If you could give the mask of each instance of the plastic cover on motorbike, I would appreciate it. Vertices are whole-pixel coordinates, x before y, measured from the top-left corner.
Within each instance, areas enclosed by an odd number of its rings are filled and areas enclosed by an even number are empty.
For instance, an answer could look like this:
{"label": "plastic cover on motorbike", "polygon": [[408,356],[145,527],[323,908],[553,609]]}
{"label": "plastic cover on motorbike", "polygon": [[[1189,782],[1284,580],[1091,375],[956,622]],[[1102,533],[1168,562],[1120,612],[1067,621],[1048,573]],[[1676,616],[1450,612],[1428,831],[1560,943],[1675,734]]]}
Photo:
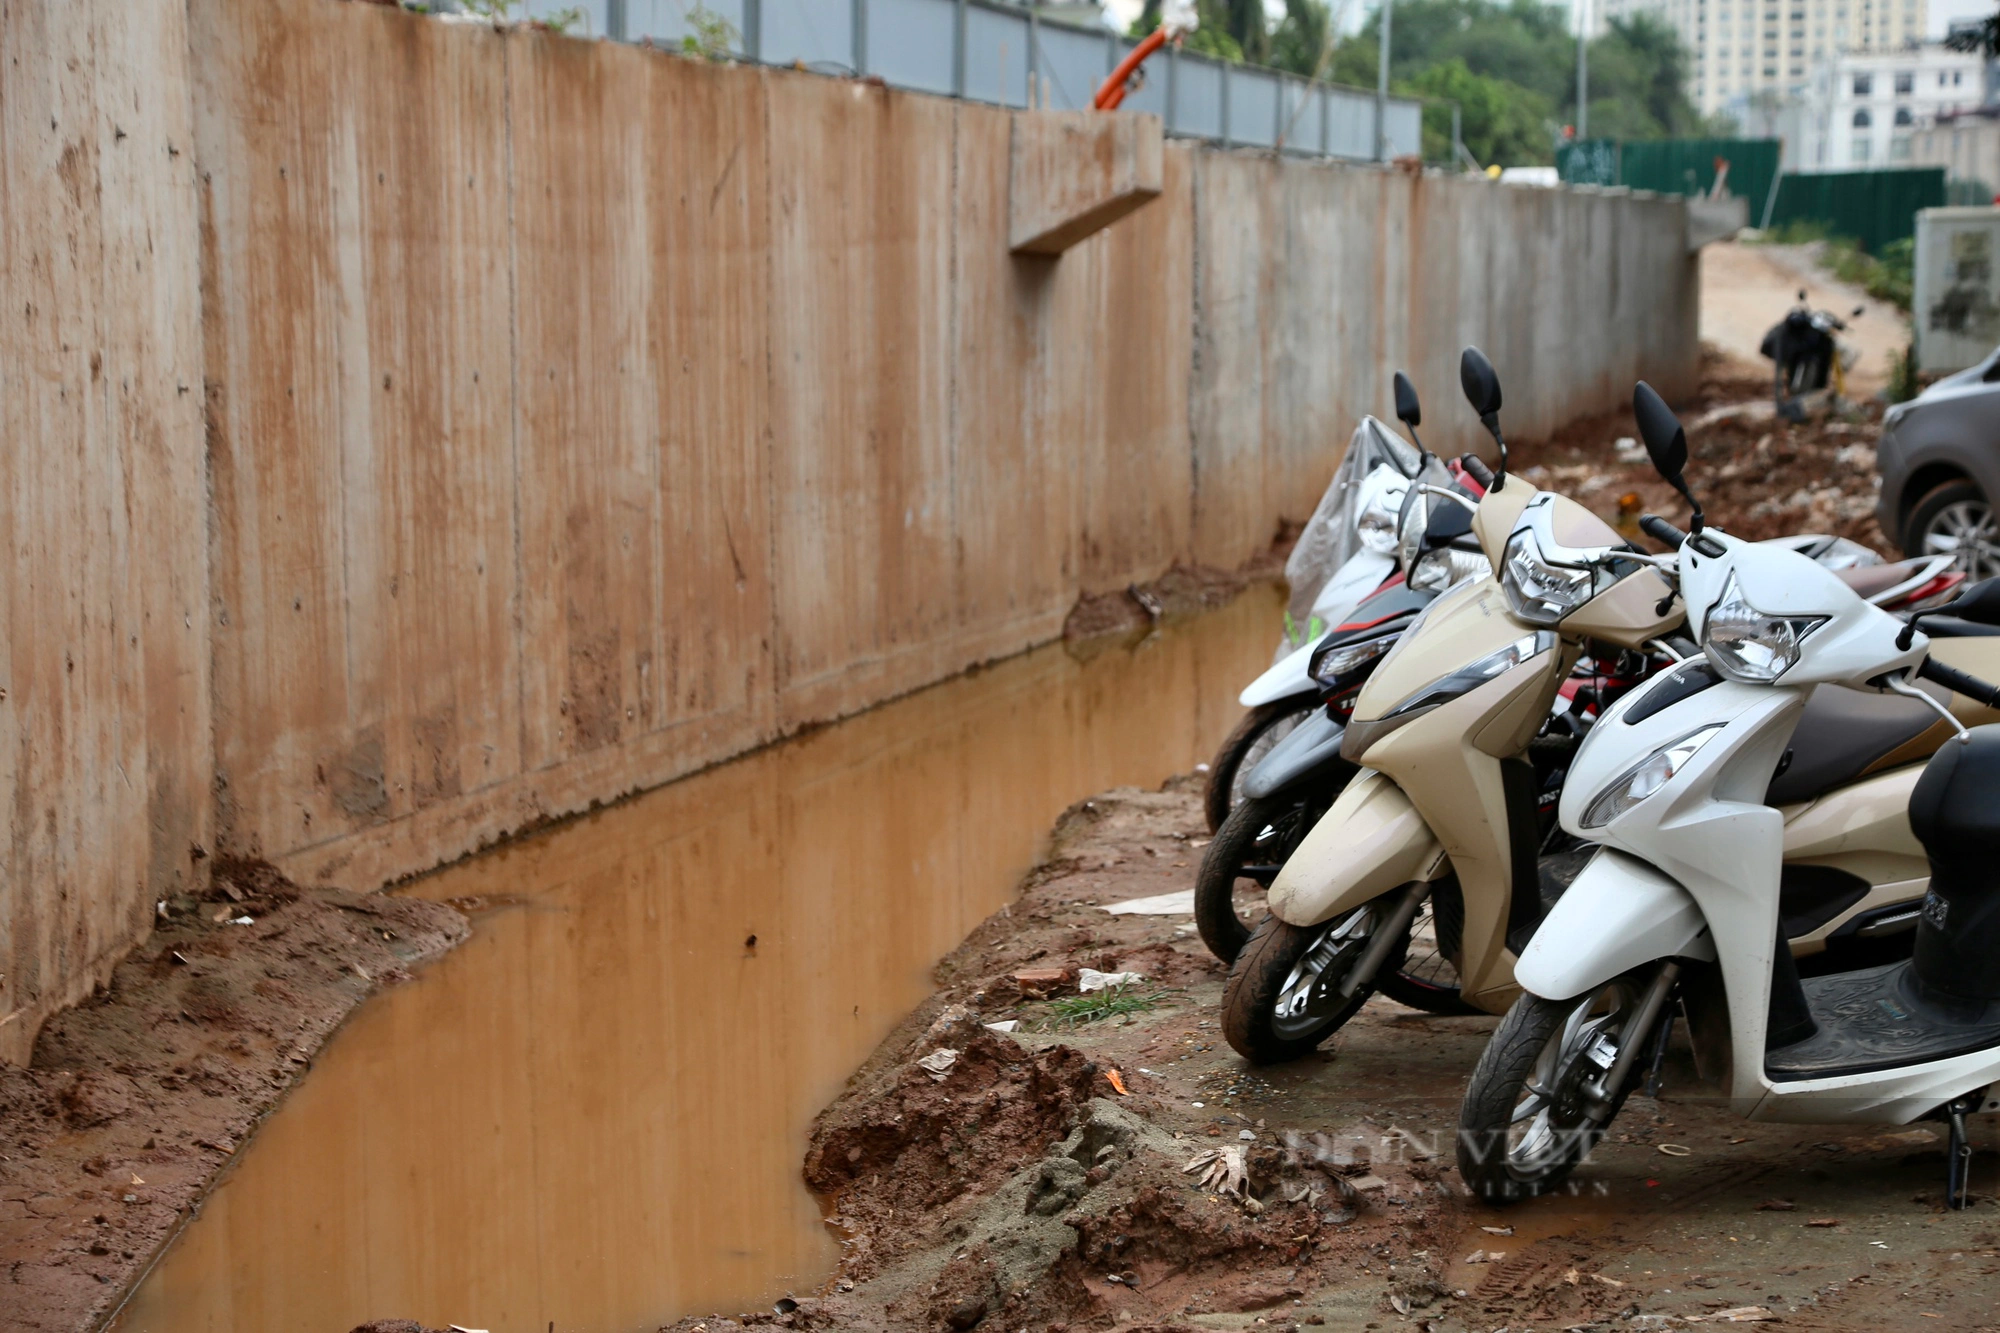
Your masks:
{"label": "plastic cover on motorbike", "polygon": [[1406,477],[1415,474],[1420,458],[1415,447],[1371,416],[1364,416],[1351,437],[1345,456],[1311,518],[1307,522],[1284,568],[1290,592],[1279,656],[1300,646],[1324,627],[1312,625],[1312,607],[1325,583],[1362,548],[1358,528],[1361,483],[1377,466],[1388,465]]}

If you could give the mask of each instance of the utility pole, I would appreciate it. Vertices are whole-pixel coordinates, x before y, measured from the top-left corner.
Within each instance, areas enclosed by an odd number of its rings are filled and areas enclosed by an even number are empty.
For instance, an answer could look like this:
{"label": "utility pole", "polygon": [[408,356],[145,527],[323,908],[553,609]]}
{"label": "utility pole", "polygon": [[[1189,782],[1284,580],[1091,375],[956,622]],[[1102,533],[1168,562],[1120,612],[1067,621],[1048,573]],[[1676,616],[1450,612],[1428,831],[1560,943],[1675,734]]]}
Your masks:
{"label": "utility pole", "polygon": [[1386,162],[1390,159],[1386,122],[1390,67],[1391,31],[1393,0],[1381,0],[1379,12],[1379,36],[1378,81],[1375,103],[1375,134],[1374,161]]}
{"label": "utility pole", "polygon": [[1575,137],[1579,143],[1587,137],[1588,98],[1587,52],[1588,31],[1587,12],[1588,0],[1575,0],[1578,16],[1578,34],[1576,74],[1576,98]]}

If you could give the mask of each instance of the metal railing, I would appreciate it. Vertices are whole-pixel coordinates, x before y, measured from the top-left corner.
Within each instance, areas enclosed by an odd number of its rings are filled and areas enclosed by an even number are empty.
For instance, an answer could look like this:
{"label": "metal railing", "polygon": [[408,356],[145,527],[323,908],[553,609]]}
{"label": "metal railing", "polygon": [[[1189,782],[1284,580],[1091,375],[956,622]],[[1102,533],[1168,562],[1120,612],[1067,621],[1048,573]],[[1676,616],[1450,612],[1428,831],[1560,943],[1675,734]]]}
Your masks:
{"label": "metal railing", "polygon": [[[741,59],[832,74],[876,76],[893,86],[1014,108],[1088,109],[1097,86],[1135,44],[1107,31],[1047,21],[1025,7],[988,0],[710,0],[705,11],[727,22],[737,36],[730,49]],[[1277,148],[1290,153],[1366,160],[1374,156],[1376,107],[1373,92],[1318,83],[1282,71],[1226,62],[1170,48],[1147,62],[1145,84],[1126,98],[1123,108],[1160,115],[1167,134],[1230,145]],[[534,17],[574,6],[584,10],[586,30],[594,35],[678,48],[691,34],[692,0],[528,0],[524,11]],[[1421,103],[1390,98],[1384,126],[1392,157],[1421,153]]]}

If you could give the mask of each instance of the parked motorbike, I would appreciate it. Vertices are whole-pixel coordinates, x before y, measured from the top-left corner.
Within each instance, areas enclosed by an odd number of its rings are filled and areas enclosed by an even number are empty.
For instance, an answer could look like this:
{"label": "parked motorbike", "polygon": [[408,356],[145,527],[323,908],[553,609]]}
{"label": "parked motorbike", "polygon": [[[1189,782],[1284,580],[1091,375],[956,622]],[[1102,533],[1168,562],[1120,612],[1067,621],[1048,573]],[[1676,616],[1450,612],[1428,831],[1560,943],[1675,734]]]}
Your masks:
{"label": "parked motorbike", "polygon": [[[1603,1135],[1644,1065],[1658,1070],[1677,1007],[1687,1018],[1699,1073],[1726,1086],[1733,1107],[1748,1118],[1806,1123],[1945,1121],[1950,1129],[1946,1202],[1963,1207],[1970,1155],[1964,1117],[2000,1109],[2000,899],[1991,851],[2000,841],[2000,726],[1966,726],[2000,717],[2000,686],[1939,660],[1948,651],[2000,666],[2000,579],[1976,585],[1942,608],[1901,622],[1798,554],[1762,547],[1706,527],[1697,505],[1686,535],[1648,515],[1645,530],[1679,546],[1676,575],[1706,660],[1698,678],[1665,678],[1616,706],[1578,752],[1560,810],[1563,828],[1600,845],[1515,966],[1522,993],[1491,1038],[1464,1098],[1457,1163],[1468,1185],[1494,1203],[1529,1197],[1558,1183]],[[1910,958],[1860,970],[1804,978],[1784,943],[1793,820],[1762,796],[1794,768],[1820,697],[1887,695],[1928,710],[1951,737],[1901,790],[1903,818],[1929,871]],[[1686,438],[1670,410],[1643,383],[1634,394],[1642,434],[1657,469],[1685,495]]]}
{"label": "parked motorbike", "polygon": [[[1805,289],[1798,292],[1798,304],[1767,332],[1759,348],[1762,354],[1774,362],[1775,405],[1780,416],[1795,422],[1804,418],[1801,396],[1830,387],[1836,401],[1845,395],[1845,374],[1856,361],[1858,351],[1835,336],[1847,329],[1846,323],[1831,311],[1811,309]],[[1865,310],[1857,305],[1849,317],[1858,318]]]}
{"label": "parked motorbike", "polygon": [[[1658,671],[1684,684],[1698,679],[1704,663],[1683,662],[1695,645],[1669,637],[1684,623],[1671,586],[1651,561],[1582,505],[1497,478],[1471,519],[1477,542],[1502,571],[1431,603],[1361,689],[1343,736],[1343,757],[1368,771],[1349,784],[1272,878],[1267,919],[1238,954],[1225,995],[1224,1032],[1238,1051],[1257,1063],[1294,1058],[1318,1045],[1364,1002],[1377,975],[1407,953],[1411,927],[1429,902],[1438,957],[1449,962],[1458,1001],[1498,1014],[1514,1000],[1513,960],[1590,850],[1554,828],[1555,806],[1572,756],[1592,717]],[[1937,738],[1898,701],[1896,709],[1831,714],[1802,735],[1811,750],[1795,790],[1771,794],[1798,805],[1787,855],[1800,863],[1788,879],[1788,924],[1799,951],[1848,956],[1908,927],[1907,903],[1921,889],[1922,865],[1908,856],[1908,829],[1856,816],[1879,808],[1881,792],[1910,775],[1892,767]],[[1498,379],[1477,349],[1467,349],[1463,369],[1467,394],[1500,445]],[[1587,695],[1572,675],[1593,677]],[[1816,781],[1838,769],[1840,783]]]}
{"label": "parked motorbike", "polygon": [[[1272,666],[1243,690],[1239,700],[1249,711],[1219,747],[1210,765],[1203,801],[1210,832],[1216,832],[1242,797],[1242,780],[1261,757],[1318,707],[1318,688],[1307,670],[1314,651],[1332,629],[1343,625],[1363,599],[1400,581],[1397,520],[1411,480],[1427,463],[1422,447],[1400,438],[1372,416],[1362,417],[1333,480],[1286,561],[1286,576],[1290,592],[1282,637]],[[1414,386],[1401,371],[1393,380],[1397,415],[1414,437],[1422,416]]]}
{"label": "parked motorbike", "polygon": [[[1460,499],[1462,503],[1429,507],[1421,526],[1413,520],[1398,538],[1397,566],[1409,571],[1407,578],[1393,578],[1314,644],[1305,664],[1315,703],[1298,724],[1250,764],[1237,784],[1239,797],[1205,849],[1195,888],[1195,919],[1202,940],[1218,958],[1232,961],[1251,931],[1235,905],[1239,887],[1248,885],[1260,896],[1293,848],[1324,812],[1358,769],[1339,756],[1343,731],[1361,685],[1416,617],[1445,587],[1491,572],[1470,534],[1470,510],[1485,490],[1476,477],[1484,465],[1470,457],[1453,470],[1426,454],[1415,485]],[[1395,976],[1385,976],[1383,988],[1400,1000],[1422,1007],[1432,988],[1420,979],[1406,990]]]}

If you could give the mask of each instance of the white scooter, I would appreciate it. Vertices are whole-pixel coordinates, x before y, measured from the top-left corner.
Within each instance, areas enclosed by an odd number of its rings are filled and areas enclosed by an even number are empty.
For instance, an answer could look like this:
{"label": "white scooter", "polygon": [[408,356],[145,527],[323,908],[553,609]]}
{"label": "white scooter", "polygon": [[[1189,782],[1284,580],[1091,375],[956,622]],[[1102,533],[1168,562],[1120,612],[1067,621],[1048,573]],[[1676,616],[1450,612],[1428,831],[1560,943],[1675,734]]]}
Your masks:
{"label": "white scooter", "polygon": [[[1458,1155],[1460,1171],[1477,1194],[1498,1203],[1543,1193],[1570,1171],[1601,1137],[1644,1065],[1658,1071],[1678,999],[1702,1073],[1725,1083],[1734,1109],[1751,1119],[1803,1123],[1946,1121],[1950,1127],[1948,1206],[1964,1206],[1970,1156],[1965,1116],[2000,1109],[2000,784],[2000,726],[1968,731],[1919,678],[1989,710],[2000,703],[2000,688],[1933,660],[1923,614],[1905,622],[1879,609],[1808,557],[1708,530],[1683,478],[1686,440],[1671,410],[1643,383],[1635,392],[1635,413],[1655,465],[1695,512],[1688,537],[1648,515],[1644,529],[1679,552],[1642,558],[1674,573],[1713,673],[1663,675],[1610,708],[1576,753],[1560,804],[1562,827],[1601,848],[1547,917],[1514,969],[1524,993],[1493,1034],[1464,1097]],[[1931,706],[1958,734],[1934,755],[1910,795],[1907,815],[1932,869],[1910,960],[1802,980],[1778,933],[1784,816],[1763,800],[1807,700],[1817,687],[1895,693]],[[1933,634],[1983,635],[2000,622],[2000,579],[1979,585],[1929,617]]]}
{"label": "white scooter", "polygon": [[[1290,591],[1283,632],[1272,666],[1242,691],[1238,700],[1249,712],[1223,742],[1209,767],[1204,810],[1213,833],[1242,798],[1242,780],[1265,754],[1304,720],[1320,702],[1321,687],[1309,673],[1311,659],[1329,633],[1344,625],[1353,609],[1398,574],[1399,518],[1413,478],[1444,486],[1452,480],[1446,465],[1394,433],[1375,417],[1364,416],[1354,432],[1338,470],[1286,561],[1286,578]],[[1414,434],[1422,419],[1415,388],[1401,371],[1393,378],[1397,415]]]}

